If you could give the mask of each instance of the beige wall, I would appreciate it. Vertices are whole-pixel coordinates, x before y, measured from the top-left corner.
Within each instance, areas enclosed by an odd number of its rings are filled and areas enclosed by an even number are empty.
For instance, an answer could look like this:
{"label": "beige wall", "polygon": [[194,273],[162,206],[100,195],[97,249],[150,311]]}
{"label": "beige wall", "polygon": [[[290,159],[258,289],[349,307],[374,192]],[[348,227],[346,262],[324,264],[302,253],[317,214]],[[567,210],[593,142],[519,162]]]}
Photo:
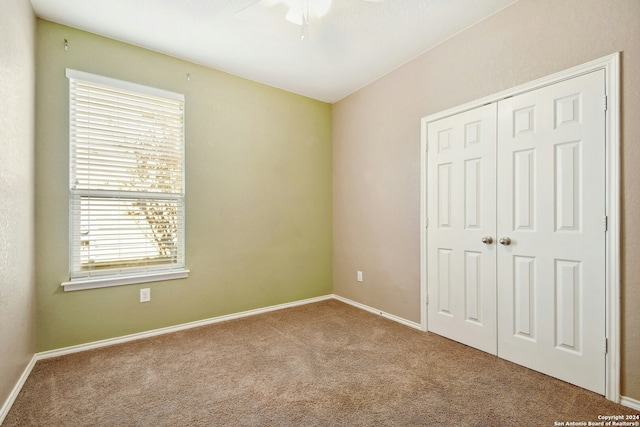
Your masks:
{"label": "beige wall", "polygon": [[33,171],[35,66],[35,19],[29,0],[2,0],[0,4],[0,213],[0,409],[34,354],[34,234],[33,230],[34,206],[33,200],[34,194]]}
{"label": "beige wall", "polygon": [[[640,207],[640,119],[640,0],[521,0],[506,9],[461,33],[365,88],[335,104],[333,109],[334,165],[333,181],[334,197],[334,293],[416,322],[420,322],[419,287],[419,222],[420,118],[618,51],[622,51],[622,120],[623,194],[622,343],[622,395],[640,400],[640,248],[640,224],[637,211]],[[356,270],[364,270],[364,283],[356,283]]]}
{"label": "beige wall", "polygon": [[[36,157],[37,325],[37,351],[43,351],[328,294],[332,292],[331,181],[331,106],[327,104],[143,49],[49,22],[38,20]],[[64,292],[59,283],[68,279],[68,82],[64,74],[66,67],[183,93],[186,98],[186,263],[191,272],[189,279],[70,292]],[[139,303],[139,288],[151,287],[151,303]],[[68,39],[69,51],[63,49],[63,40]],[[186,73],[191,73],[191,83],[187,82]]]}

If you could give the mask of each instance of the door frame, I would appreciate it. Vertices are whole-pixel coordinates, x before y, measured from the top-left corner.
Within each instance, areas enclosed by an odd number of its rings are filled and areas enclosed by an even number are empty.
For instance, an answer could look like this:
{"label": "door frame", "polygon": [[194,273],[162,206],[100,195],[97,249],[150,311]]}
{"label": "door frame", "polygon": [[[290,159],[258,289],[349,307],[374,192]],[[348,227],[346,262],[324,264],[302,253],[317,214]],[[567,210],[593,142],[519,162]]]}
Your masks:
{"label": "door frame", "polygon": [[507,98],[547,86],[601,69],[605,70],[606,109],[605,114],[605,169],[606,213],[608,220],[605,242],[605,283],[605,296],[607,351],[605,358],[605,397],[619,404],[620,400],[620,238],[621,215],[620,198],[620,52],[612,54],[486,97],[426,116],[421,119],[421,163],[420,186],[420,285],[421,329],[427,332],[427,306],[428,302],[427,285],[427,229],[428,225],[427,210],[427,160],[428,152],[427,127],[431,122]]}

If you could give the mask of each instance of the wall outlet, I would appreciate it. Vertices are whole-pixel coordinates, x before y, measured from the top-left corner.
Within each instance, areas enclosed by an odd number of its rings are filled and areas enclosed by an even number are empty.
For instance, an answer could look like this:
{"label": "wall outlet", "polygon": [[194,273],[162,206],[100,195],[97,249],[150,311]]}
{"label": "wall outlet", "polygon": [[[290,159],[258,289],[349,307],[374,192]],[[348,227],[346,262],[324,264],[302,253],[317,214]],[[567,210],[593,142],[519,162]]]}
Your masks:
{"label": "wall outlet", "polygon": [[150,292],[150,288],[142,288],[144,289],[140,289],[140,302],[149,302],[151,299]]}
{"label": "wall outlet", "polygon": [[363,282],[363,275],[362,271],[357,271],[357,281],[359,282]]}

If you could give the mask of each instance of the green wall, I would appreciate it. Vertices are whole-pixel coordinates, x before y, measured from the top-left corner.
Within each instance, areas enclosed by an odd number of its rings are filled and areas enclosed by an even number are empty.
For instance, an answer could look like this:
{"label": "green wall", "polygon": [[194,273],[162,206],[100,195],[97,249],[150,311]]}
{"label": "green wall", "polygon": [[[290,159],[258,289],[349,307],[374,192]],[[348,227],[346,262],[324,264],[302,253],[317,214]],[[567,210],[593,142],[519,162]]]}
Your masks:
{"label": "green wall", "polygon": [[[46,21],[38,20],[36,95],[36,233],[37,351],[44,351],[332,293],[332,239],[331,176],[332,172],[331,105],[327,104],[154,52]],[[64,292],[60,284],[68,278],[68,84],[66,67],[186,94],[186,264],[191,273],[188,279],[69,292]],[[138,303],[139,288],[151,287],[151,303]],[[64,50],[64,39],[68,39],[68,51]]]}

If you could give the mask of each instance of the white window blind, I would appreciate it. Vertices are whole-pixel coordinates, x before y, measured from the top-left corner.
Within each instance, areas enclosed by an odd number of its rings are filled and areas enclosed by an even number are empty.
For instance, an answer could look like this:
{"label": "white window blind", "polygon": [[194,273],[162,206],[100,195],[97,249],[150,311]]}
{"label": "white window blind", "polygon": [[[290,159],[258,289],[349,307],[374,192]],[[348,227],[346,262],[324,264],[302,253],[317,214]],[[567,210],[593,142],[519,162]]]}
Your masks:
{"label": "white window blind", "polygon": [[[62,285],[72,287],[80,281],[102,280],[104,286],[145,281],[141,276],[151,276],[160,281],[167,277],[157,273],[184,270],[184,95],[67,69],[70,88],[70,221],[71,230],[70,271],[71,280]],[[116,278],[116,282],[110,283],[108,278]],[[129,282],[123,278],[134,277]]]}

